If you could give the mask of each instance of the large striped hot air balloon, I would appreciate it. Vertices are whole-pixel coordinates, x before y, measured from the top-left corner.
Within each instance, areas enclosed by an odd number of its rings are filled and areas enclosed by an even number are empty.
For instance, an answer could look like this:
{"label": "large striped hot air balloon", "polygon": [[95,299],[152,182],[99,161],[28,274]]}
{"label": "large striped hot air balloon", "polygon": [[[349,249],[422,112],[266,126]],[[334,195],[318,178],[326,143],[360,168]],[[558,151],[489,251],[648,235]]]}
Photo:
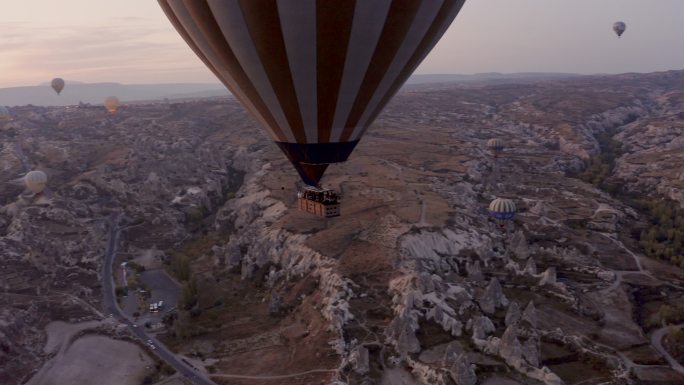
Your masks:
{"label": "large striped hot air balloon", "polygon": [[209,68],[259,121],[296,168],[305,183],[316,186],[329,164],[345,161],[375,118],[434,46],[459,12],[465,0],[159,0],[160,5],[181,36]]}

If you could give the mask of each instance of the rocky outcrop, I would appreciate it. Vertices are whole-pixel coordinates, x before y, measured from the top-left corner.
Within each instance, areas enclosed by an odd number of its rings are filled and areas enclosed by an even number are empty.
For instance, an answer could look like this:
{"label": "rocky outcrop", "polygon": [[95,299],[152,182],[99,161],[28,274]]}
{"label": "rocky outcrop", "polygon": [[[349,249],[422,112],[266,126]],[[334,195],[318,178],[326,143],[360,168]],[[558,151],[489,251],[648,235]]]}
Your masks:
{"label": "rocky outcrop", "polygon": [[466,354],[459,354],[455,359],[453,363],[449,369],[449,374],[451,378],[456,384],[461,385],[477,385],[477,377],[475,371],[475,365],[470,364]]}
{"label": "rocky outcrop", "polygon": [[554,267],[548,267],[542,274],[542,276],[539,282],[539,285],[543,286],[544,285],[556,285],[557,281],[556,272],[556,268]]}
{"label": "rocky outcrop", "polygon": [[537,326],[537,312],[533,302],[531,301],[530,301],[523,312],[521,319],[523,321],[527,322],[532,328],[536,328]]}
{"label": "rocky outcrop", "polygon": [[508,326],[515,324],[520,320],[522,315],[521,312],[520,308],[517,302],[513,301],[512,300],[510,304],[509,304],[507,312],[505,316],[505,325]]}
{"label": "rocky outcrop", "polygon": [[352,365],[353,370],[358,374],[363,375],[367,374],[370,370],[369,363],[369,352],[367,348],[363,346],[356,346],[351,352],[349,356],[349,360]]}
{"label": "rocky outcrop", "polygon": [[521,351],[522,351],[522,356],[528,364],[534,367],[539,367],[540,361],[540,344],[538,338],[533,336],[529,338],[523,343]]}
{"label": "rocky outcrop", "polygon": [[482,271],[480,266],[480,262],[481,261],[478,260],[474,261],[468,261],[466,265],[466,270],[468,274],[468,278],[474,281],[479,282],[483,281],[484,279]]}
{"label": "rocky outcrop", "polygon": [[529,258],[530,254],[527,240],[523,232],[519,230],[513,236],[510,242],[510,249],[515,257],[520,260],[523,260]]}
{"label": "rocky outcrop", "polygon": [[499,351],[499,355],[505,360],[508,365],[515,367],[521,366],[522,358],[522,346],[518,338],[517,329],[517,325],[509,325],[506,329],[500,340]]}
{"label": "rocky outcrop", "polygon": [[394,293],[393,300],[395,314],[400,314],[391,323],[388,334],[400,352],[405,353],[414,353],[420,351],[420,345],[415,334],[418,329],[420,319],[424,318],[435,322],[454,337],[462,335],[463,323],[457,318],[467,309],[472,306],[470,294],[461,287],[455,285],[444,283],[440,277],[424,273],[417,276],[408,275],[397,278],[390,282],[390,291]]}
{"label": "rocky outcrop", "polygon": [[507,298],[503,295],[503,290],[497,278],[492,278],[492,279],[478,300],[480,307],[485,313],[489,314],[493,314],[496,310],[498,308],[507,306],[508,302]]}
{"label": "rocky outcrop", "polygon": [[481,339],[485,339],[488,335],[496,330],[496,329],[490,318],[483,316],[474,317],[474,321],[472,323],[472,332],[473,338]]}
{"label": "rocky outcrop", "polygon": [[523,270],[524,274],[535,276],[537,275],[537,268],[535,260],[531,257],[530,256],[526,262],[525,266]]}
{"label": "rocky outcrop", "polygon": [[395,318],[389,326],[388,334],[394,341],[395,346],[398,352],[403,356],[408,355],[406,354],[420,352],[421,348],[420,343],[415,333],[418,328],[418,325],[413,325],[412,320],[410,316],[406,316],[399,318]]}

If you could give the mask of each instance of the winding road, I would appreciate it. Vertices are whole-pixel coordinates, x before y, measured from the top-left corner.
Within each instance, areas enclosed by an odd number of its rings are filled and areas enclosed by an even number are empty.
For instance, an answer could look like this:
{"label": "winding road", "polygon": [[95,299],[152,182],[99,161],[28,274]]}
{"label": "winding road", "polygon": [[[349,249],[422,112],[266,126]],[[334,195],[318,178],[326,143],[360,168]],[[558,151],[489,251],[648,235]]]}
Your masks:
{"label": "winding road", "polygon": [[[630,255],[633,259],[638,269],[637,271],[613,271],[615,278],[614,282],[608,287],[600,291],[604,293],[616,290],[622,282],[623,275],[628,274],[642,274],[663,284],[680,289],[679,286],[663,281],[654,276],[648,271],[644,269],[638,256],[621,242],[613,238],[602,233],[599,233],[610,240]],[[672,369],[683,375],[684,375],[684,366],[677,362],[663,346],[662,341],[668,331],[670,326],[664,326],[652,333],[650,341],[652,346],[668,363]],[[647,365],[636,365],[623,354],[619,354],[628,367],[641,366],[649,366]],[[684,327],[684,323],[680,323],[677,327]]]}
{"label": "winding road", "polygon": [[[654,332],[651,336],[651,345],[665,358],[672,369],[683,375],[684,375],[684,367],[672,357],[668,351],[663,347],[662,342],[663,339],[669,330],[670,326],[664,326]],[[682,323],[673,326],[680,328],[684,328],[684,323]]]}
{"label": "winding road", "polygon": [[139,327],[135,322],[122,312],[118,305],[116,297],[113,270],[113,264],[117,251],[121,229],[119,222],[121,215],[120,213],[113,213],[109,219],[109,239],[106,251],[102,279],[104,300],[103,307],[107,313],[112,314],[115,319],[127,325],[128,330],[144,344],[149,340],[153,341],[156,348],[152,352],[160,359],[197,385],[217,385],[201,373],[185,364],[172,352],[152,336],[148,335],[143,327]]}
{"label": "winding road", "polygon": [[314,369],[307,371],[303,372],[284,375],[260,376],[241,375],[229,374],[212,374],[212,377],[234,379],[243,379],[266,380],[271,380],[286,379],[291,378],[298,377],[310,374],[323,373],[336,373],[339,369]]}

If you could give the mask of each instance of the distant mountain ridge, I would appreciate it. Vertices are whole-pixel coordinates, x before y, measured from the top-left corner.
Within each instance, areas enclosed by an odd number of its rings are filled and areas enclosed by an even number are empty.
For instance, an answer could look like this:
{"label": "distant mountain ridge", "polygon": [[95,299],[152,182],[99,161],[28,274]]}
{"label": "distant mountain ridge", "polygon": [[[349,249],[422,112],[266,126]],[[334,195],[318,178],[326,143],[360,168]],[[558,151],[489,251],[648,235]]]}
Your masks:
{"label": "distant mountain ridge", "polygon": [[511,81],[533,81],[542,80],[561,79],[584,76],[579,74],[569,73],[540,73],[536,72],[508,73],[488,72],[469,75],[453,74],[434,74],[414,75],[408,80],[406,84],[446,83],[459,82],[502,81],[500,80]]}
{"label": "distant mountain ridge", "polygon": [[133,101],[171,99],[196,98],[220,96],[226,96],[230,95],[223,85],[216,83],[185,83],[163,84],[130,84],[108,83],[80,83],[67,81],[64,89],[59,96],[47,85],[19,87],[0,88],[0,105],[16,106],[29,104],[47,106],[55,106],[74,105],[80,102],[95,104],[101,104],[107,96],[116,96],[123,102]]}
{"label": "distant mountain ridge", "polygon": [[[67,80],[65,88],[59,96],[49,87],[49,83],[33,86],[0,88],[0,105],[13,106],[28,105],[55,106],[74,105],[80,102],[95,104],[101,103],[106,97],[114,95],[124,102],[170,99],[188,99],[226,96],[231,95],[221,83],[189,83],[143,84],[97,83],[86,83]],[[483,73],[471,75],[449,74],[424,74],[414,75],[408,80],[407,85],[438,83],[497,81],[531,81],[567,78],[581,76],[577,74],[557,73],[514,73],[510,74],[494,73]]]}

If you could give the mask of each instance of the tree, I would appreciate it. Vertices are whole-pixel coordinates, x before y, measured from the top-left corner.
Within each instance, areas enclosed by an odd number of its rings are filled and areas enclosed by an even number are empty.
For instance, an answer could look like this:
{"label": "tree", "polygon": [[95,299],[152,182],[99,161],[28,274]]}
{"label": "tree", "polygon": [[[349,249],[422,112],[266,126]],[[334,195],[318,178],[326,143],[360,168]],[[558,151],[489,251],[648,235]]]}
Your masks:
{"label": "tree", "polygon": [[172,257],[170,265],[170,269],[172,273],[175,277],[181,281],[187,281],[191,275],[191,271],[190,260],[184,255],[177,254]]}
{"label": "tree", "polygon": [[198,298],[198,291],[196,279],[191,279],[191,280],[184,283],[181,295],[178,304],[178,308],[184,310],[189,310],[197,304]]}

